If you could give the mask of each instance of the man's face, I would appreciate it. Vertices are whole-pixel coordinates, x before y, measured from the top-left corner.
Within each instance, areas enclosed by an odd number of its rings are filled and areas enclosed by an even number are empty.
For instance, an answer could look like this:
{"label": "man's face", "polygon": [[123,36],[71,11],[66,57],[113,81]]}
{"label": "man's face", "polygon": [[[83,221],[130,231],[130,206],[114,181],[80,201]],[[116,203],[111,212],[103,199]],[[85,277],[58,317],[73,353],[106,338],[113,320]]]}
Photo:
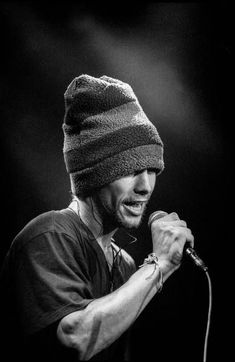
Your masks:
{"label": "man's face", "polygon": [[98,203],[96,203],[98,207],[99,213],[103,221],[109,223],[109,226],[131,228],[137,228],[140,224],[147,204],[154,189],[156,180],[156,173],[152,170],[143,170],[145,171],[138,172],[132,175],[125,177],[119,179],[102,188],[98,193],[97,197]]}

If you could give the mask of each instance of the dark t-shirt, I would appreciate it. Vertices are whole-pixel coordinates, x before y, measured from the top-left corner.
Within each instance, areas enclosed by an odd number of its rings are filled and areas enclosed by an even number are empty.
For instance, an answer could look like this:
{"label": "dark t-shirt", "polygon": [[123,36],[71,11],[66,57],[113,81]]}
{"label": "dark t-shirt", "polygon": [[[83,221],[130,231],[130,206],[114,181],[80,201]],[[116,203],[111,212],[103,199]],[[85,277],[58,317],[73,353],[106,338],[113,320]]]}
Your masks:
{"label": "dark t-shirt", "polygon": [[[134,260],[122,249],[112,243],[116,256],[112,274],[109,270],[103,251],[86,226],[72,210],[66,209],[59,211],[51,211],[43,214],[34,219],[16,236],[6,257],[1,276],[2,304],[1,312],[5,315],[6,326],[3,330],[6,345],[10,340],[5,361],[11,361],[10,356],[13,348],[17,348],[17,356],[19,361],[63,361],[70,362],[79,360],[78,353],[60,345],[56,336],[56,331],[59,321],[68,314],[85,308],[92,300],[105,296],[125,283],[136,270]],[[122,337],[106,350],[93,357],[94,360],[124,360],[126,345],[126,332]],[[23,357],[19,358],[21,352]]]}

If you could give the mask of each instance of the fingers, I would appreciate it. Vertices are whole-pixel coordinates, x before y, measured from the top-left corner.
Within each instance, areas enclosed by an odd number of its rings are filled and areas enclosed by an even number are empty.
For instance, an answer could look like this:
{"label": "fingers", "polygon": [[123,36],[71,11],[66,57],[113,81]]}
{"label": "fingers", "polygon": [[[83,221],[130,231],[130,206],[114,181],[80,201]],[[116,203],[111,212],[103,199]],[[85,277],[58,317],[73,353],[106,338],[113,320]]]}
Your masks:
{"label": "fingers", "polygon": [[182,249],[187,241],[193,249],[194,246],[194,237],[190,229],[186,227],[176,227],[174,231],[175,236],[175,240],[182,244]]}
{"label": "fingers", "polygon": [[157,250],[160,252],[159,255],[160,259],[167,259],[175,266],[179,266],[181,263],[183,257],[183,253],[184,249],[186,243],[193,247],[194,243],[194,238],[189,228],[185,227],[178,226],[176,227],[171,226],[170,228],[168,227],[167,233],[166,231],[164,238],[164,242],[160,248]]}
{"label": "fingers", "polygon": [[165,236],[172,240],[172,241],[176,241],[180,246],[183,250],[183,248],[186,242],[190,244],[191,247],[195,246],[194,245],[194,237],[192,234],[191,230],[185,226],[184,225],[184,221],[178,220],[180,221],[167,223],[162,222],[160,226],[161,226],[161,229]]}
{"label": "fingers", "polygon": [[175,241],[172,245],[172,254],[171,262],[175,265],[179,265],[181,262],[183,255],[183,251],[186,243],[190,245],[193,249],[194,243],[194,238],[192,234],[190,229],[186,228],[178,227],[178,228],[174,230],[174,241]]}
{"label": "fingers", "polygon": [[173,272],[179,268],[183,255],[183,251],[186,243],[190,245],[193,249],[194,245],[194,238],[191,231],[187,226],[187,223],[179,218],[178,214],[174,212],[168,214],[163,212],[162,213],[162,217],[158,218],[160,216],[160,212],[156,212],[156,216],[154,220],[154,213],[152,219],[150,217],[151,232],[152,234],[153,252],[155,252],[158,257],[159,261],[164,277],[164,278],[168,278]]}
{"label": "fingers", "polygon": [[151,224],[152,234],[154,236],[159,237],[160,235],[164,235],[165,240],[169,240],[169,243],[177,242],[180,254],[183,252],[183,249],[186,242],[193,248],[194,246],[194,238],[191,231],[187,226],[186,221],[180,219],[177,213],[173,212],[169,214],[163,212],[163,216],[161,218],[153,220]]}
{"label": "fingers", "polygon": [[171,212],[173,213],[170,213],[163,217],[166,221],[170,221],[179,220],[179,217],[177,213],[175,212]]}
{"label": "fingers", "polygon": [[191,246],[189,247],[194,248],[194,237],[191,231],[192,230],[188,228],[184,229],[186,230],[186,236],[185,234],[186,238],[186,242]]}
{"label": "fingers", "polygon": [[178,226],[176,225],[183,226],[187,227],[187,223],[183,220],[182,221],[176,212],[168,213],[167,213],[163,211],[158,211],[160,212],[156,212],[156,215],[160,214],[158,215],[161,217],[158,217],[154,218],[154,213],[152,218],[151,223],[160,222],[169,222],[180,221],[180,223],[171,224],[176,226]]}
{"label": "fingers", "polygon": [[183,220],[179,220],[181,219],[171,221],[159,219],[159,220],[154,221],[155,224],[156,222],[161,225],[163,226],[166,225],[164,226],[180,227],[187,227],[187,223]]}

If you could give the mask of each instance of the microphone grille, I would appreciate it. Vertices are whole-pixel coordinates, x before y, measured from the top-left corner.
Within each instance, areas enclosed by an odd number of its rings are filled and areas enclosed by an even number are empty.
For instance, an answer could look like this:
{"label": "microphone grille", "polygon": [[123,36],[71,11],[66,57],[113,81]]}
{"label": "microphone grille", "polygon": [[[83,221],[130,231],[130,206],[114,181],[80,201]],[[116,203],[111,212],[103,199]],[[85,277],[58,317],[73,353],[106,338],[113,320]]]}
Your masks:
{"label": "microphone grille", "polygon": [[157,219],[159,219],[165,216],[166,215],[168,214],[164,211],[160,210],[158,211],[156,211],[151,214],[148,221],[148,227],[150,227],[153,221]]}

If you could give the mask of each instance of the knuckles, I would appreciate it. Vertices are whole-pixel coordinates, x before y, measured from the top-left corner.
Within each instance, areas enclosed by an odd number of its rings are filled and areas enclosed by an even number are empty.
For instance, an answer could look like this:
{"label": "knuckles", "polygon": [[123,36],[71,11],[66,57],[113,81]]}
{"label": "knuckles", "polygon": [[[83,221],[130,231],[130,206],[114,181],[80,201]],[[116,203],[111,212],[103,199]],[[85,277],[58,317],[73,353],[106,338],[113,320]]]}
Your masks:
{"label": "knuckles", "polygon": [[178,214],[175,212],[173,212],[168,215],[170,216],[174,219],[172,220],[178,220],[179,218]]}

